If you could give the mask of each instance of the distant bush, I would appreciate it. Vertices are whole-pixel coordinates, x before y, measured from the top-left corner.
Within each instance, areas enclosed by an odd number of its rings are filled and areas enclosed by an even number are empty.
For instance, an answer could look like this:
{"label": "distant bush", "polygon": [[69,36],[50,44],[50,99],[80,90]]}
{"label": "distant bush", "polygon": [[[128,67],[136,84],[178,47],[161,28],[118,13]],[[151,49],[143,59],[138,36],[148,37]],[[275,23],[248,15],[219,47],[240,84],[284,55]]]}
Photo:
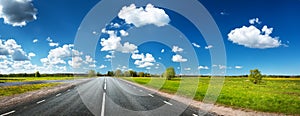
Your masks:
{"label": "distant bush", "polygon": [[255,70],[250,70],[250,75],[249,73],[248,79],[255,84],[257,84],[261,83],[262,79],[262,77],[263,77],[261,73],[258,69],[253,69]]}
{"label": "distant bush", "polygon": [[173,67],[168,67],[170,68],[167,68],[163,75],[166,79],[170,80],[175,77],[176,73],[175,75],[175,71]]}

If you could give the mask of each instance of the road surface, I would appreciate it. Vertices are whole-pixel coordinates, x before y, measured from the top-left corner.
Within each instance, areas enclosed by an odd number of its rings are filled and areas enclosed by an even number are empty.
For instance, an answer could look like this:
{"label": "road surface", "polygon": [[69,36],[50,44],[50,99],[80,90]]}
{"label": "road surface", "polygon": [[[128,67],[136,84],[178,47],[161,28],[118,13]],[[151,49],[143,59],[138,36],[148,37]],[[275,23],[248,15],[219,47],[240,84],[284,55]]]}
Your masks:
{"label": "road surface", "polygon": [[[88,82],[77,86],[71,89],[53,94],[38,100],[35,100],[31,102],[18,105],[10,108],[4,109],[0,109],[0,116],[12,115],[29,116],[62,116],[60,115],[69,116],[94,116],[92,115],[101,116],[153,116],[175,116],[179,115],[186,116],[196,116],[202,113],[195,109],[187,106],[182,103],[168,99],[146,90],[142,88],[138,87],[119,79],[107,77],[100,77],[92,80]],[[213,115],[211,114],[205,114],[208,115]]]}

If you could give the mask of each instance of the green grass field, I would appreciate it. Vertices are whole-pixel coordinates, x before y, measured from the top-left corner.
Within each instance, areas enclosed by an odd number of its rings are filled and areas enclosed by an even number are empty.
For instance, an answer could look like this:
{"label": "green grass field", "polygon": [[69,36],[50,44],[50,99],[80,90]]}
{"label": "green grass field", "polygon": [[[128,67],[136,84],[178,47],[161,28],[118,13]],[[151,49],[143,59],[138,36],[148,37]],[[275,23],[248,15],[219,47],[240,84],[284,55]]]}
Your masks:
{"label": "green grass field", "polygon": [[0,87],[0,97],[3,96],[8,96],[18,94],[24,93],[30,91],[38,90],[46,87],[51,87],[56,86],[62,83],[46,83],[44,84],[31,84],[27,85],[15,86],[10,86]]}
{"label": "green grass field", "polygon": [[[234,107],[235,108],[240,108],[256,110],[256,111],[271,112],[288,114],[292,114],[300,115],[300,78],[268,78],[264,79],[262,84],[257,85],[253,84],[247,80],[247,78],[226,78],[222,90],[216,102],[217,104]],[[193,97],[194,100],[202,101],[205,96],[207,89],[209,85],[210,78],[187,78],[181,79],[177,78],[172,80],[166,80],[163,78],[122,78],[124,79],[141,84],[145,86],[157,89],[161,91],[173,94],[177,94],[188,97]],[[193,87],[196,93],[194,94]]]}

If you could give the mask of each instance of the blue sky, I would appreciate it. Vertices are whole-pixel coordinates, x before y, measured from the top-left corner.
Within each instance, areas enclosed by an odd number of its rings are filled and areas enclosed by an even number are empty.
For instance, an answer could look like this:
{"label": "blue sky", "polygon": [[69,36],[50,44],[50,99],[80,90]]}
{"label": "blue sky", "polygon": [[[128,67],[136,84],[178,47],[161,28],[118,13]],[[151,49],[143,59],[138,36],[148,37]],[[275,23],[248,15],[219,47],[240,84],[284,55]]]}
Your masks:
{"label": "blue sky", "polygon": [[[142,6],[132,3],[133,5],[128,4],[118,8],[118,13],[114,14],[115,18],[110,22],[106,22],[106,27],[97,27],[97,30],[91,29],[83,30],[89,35],[97,38],[97,46],[90,48],[95,48],[94,54],[84,52],[76,49],[73,44],[77,33],[81,30],[82,22],[91,9],[101,1],[97,0],[53,0],[49,1],[41,0],[1,0],[0,5],[0,73],[18,73],[25,72],[30,73],[38,70],[44,73],[73,72],[73,71],[84,72],[93,68],[98,72],[105,73],[110,70],[122,69],[123,71],[132,69],[134,70],[160,74],[167,67],[173,66],[178,74],[210,74],[213,68],[226,69],[226,75],[241,75],[248,74],[249,70],[257,68],[261,70],[263,74],[282,75],[300,75],[299,49],[300,37],[298,28],[300,25],[299,21],[300,1],[298,0],[281,1],[239,0],[198,0],[208,11],[216,23],[222,35],[226,54],[226,64],[212,64],[210,52],[220,45],[208,45],[202,34],[189,19],[177,12],[167,8],[163,8],[151,2]],[[107,16],[101,15],[96,15],[98,20]],[[202,12],[193,11],[192,13],[201,14]],[[14,6],[23,6],[18,9]],[[91,28],[96,25],[90,25]],[[190,8],[186,5],[186,9]]]}

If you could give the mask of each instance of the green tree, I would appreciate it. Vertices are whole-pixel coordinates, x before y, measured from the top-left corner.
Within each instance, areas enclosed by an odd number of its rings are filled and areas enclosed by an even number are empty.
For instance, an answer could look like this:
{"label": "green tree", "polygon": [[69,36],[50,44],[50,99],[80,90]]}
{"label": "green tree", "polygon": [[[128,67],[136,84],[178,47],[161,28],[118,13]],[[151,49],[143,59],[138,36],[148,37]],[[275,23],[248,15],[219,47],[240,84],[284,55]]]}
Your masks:
{"label": "green tree", "polygon": [[96,75],[96,74],[95,70],[89,70],[88,75],[88,77],[95,77]]}
{"label": "green tree", "polygon": [[107,76],[114,76],[114,72],[112,71],[108,71],[107,74]]}
{"label": "green tree", "polygon": [[140,77],[145,77],[145,73],[143,72],[139,72],[138,75]]}
{"label": "green tree", "polygon": [[166,79],[170,80],[175,77],[176,74],[175,71],[173,67],[170,67],[166,69],[166,70],[163,74]]}
{"label": "green tree", "polygon": [[118,69],[119,70],[116,70],[114,74],[116,77],[120,77],[122,75],[122,71]]}
{"label": "green tree", "polygon": [[255,84],[257,84],[261,83],[262,77],[263,77],[261,73],[258,69],[253,69],[255,70],[250,70],[250,75],[249,73],[248,79]]}
{"label": "green tree", "polygon": [[137,77],[137,72],[132,70],[129,70],[130,76],[133,77]]}
{"label": "green tree", "polygon": [[36,71],[35,73],[35,77],[41,77],[40,73],[38,72],[40,71]]}
{"label": "green tree", "polygon": [[125,71],[124,74],[125,77],[130,77],[131,76],[129,71]]}

